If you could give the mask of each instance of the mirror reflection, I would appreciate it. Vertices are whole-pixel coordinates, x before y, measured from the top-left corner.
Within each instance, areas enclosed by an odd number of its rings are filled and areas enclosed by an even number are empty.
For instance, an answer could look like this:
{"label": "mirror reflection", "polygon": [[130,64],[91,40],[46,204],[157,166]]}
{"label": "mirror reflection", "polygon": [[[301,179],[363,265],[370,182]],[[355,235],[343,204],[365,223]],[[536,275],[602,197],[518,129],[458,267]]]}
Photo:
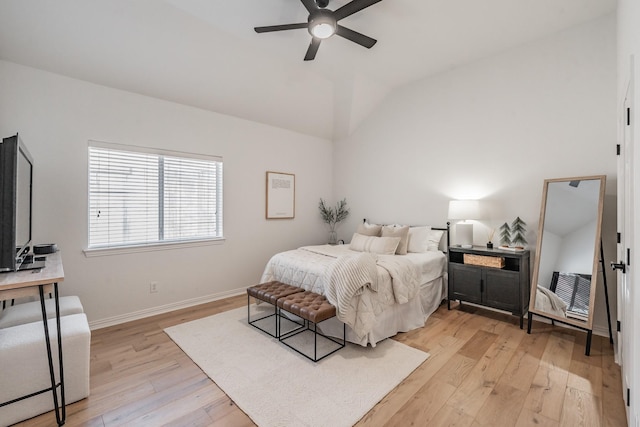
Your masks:
{"label": "mirror reflection", "polygon": [[546,180],[543,195],[543,206],[539,231],[537,257],[532,286],[531,307],[535,313],[585,327],[591,328],[594,298],[598,256],[604,187],[604,177],[586,177],[580,178]]}

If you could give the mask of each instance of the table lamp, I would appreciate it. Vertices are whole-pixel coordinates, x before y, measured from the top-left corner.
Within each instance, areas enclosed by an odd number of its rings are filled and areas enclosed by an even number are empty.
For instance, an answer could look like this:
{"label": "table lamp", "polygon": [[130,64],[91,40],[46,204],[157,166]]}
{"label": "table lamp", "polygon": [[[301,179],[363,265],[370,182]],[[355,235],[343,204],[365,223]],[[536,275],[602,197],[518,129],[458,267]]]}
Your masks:
{"label": "table lamp", "polygon": [[453,200],[449,202],[449,208],[448,215],[449,219],[462,220],[456,224],[456,239],[461,248],[471,248],[473,244],[473,223],[467,221],[472,220],[479,219],[479,201],[475,200]]}

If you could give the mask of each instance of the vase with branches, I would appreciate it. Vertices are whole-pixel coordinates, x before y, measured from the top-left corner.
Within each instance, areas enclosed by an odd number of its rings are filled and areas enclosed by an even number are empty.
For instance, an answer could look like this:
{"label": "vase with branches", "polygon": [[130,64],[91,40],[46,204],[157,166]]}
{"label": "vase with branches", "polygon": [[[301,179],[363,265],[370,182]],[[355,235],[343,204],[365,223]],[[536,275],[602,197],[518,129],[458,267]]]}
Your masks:
{"label": "vase with branches", "polygon": [[329,244],[336,244],[337,242],[336,228],[337,224],[347,218],[349,214],[349,209],[347,206],[346,198],[338,202],[335,207],[329,207],[321,197],[319,204],[319,208],[321,216],[324,222],[329,225],[330,230],[329,237]]}

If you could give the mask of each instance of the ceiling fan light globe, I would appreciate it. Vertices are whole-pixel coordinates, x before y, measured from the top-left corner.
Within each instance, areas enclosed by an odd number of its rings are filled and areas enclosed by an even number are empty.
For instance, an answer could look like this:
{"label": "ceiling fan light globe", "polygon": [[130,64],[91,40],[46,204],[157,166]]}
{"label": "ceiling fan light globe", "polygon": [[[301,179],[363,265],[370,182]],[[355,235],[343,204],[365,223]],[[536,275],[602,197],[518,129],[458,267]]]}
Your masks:
{"label": "ceiling fan light globe", "polygon": [[336,33],[337,23],[332,11],[321,9],[310,15],[308,22],[309,22],[308,31],[314,38],[325,39],[330,37]]}
{"label": "ceiling fan light globe", "polygon": [[325,39],[330,37],[334,34],[336,30],[334,26],[329,23],[319,23],[312,26],[310,31],[313,36],[321,39]]}

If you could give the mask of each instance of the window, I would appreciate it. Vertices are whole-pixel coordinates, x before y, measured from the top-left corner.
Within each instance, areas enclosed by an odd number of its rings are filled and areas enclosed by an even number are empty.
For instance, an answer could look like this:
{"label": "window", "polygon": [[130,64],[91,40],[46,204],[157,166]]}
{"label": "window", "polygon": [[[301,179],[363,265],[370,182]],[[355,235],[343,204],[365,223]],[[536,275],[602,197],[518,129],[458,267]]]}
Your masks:
{"label": "window", "polygon": [[217,157],[156,150],[90,141],[89,147],[89,249],[139,246],[218,239],[222,239],[222,159]]}

